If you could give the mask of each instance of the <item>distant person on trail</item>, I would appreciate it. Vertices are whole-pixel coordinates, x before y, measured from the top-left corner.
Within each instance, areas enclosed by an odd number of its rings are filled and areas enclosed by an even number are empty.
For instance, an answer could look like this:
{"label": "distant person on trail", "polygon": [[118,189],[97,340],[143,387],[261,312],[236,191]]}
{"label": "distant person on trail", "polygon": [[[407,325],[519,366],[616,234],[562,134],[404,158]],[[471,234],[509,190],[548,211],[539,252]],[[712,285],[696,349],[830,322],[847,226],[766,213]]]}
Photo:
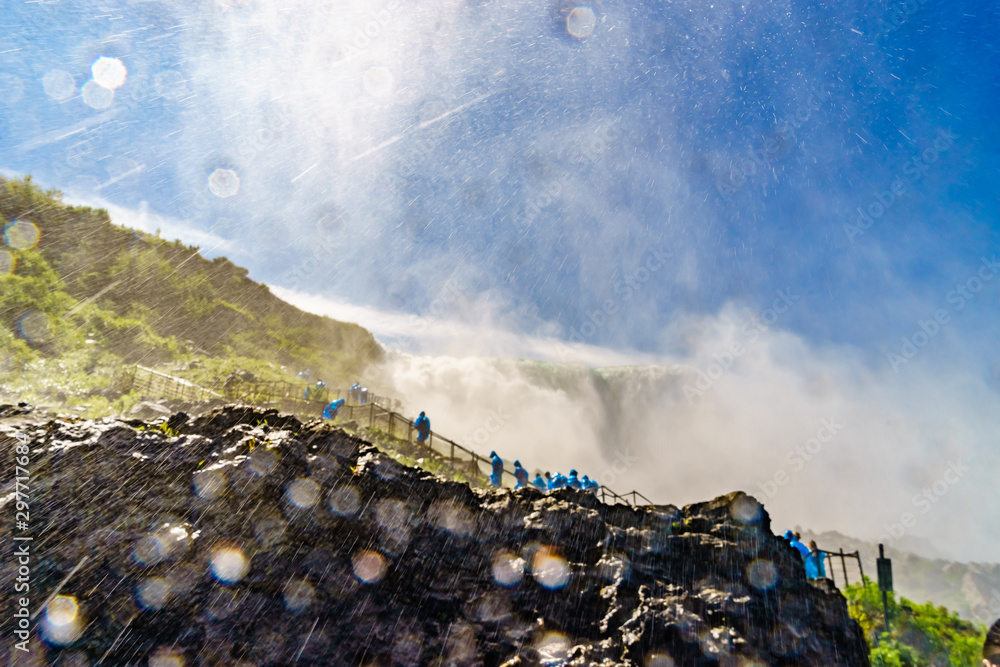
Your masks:
{"label": "distant person on trail", "polygon": [[525,488],[528,484],[529,476],[527,471],[522,466],[519,460],[514,461],[514,472],[516,483],[515,489]]}
{"label": "distant person on trail", "polygon": [[537,473],[535,478],[531,484],[538,490],[544,492],[548,489],[547,481],[542,477],[540,473]]}
{"label": "distant person on trail", "polygon": [[572,469],[567,480],[567,484],[570,488],[577,489],[577,490],[581,489],[581,483],[576,470]]}
{"label": "distant person on trail", "polygon": [[351,401],[356,404],[359,402],[360,394],[360,384],[357,382],[350,387],[349,394]]}
{"label": "distant person on trail", "polygon": [[361,405],[367,405],[369,396],[369,391],[367,387],[361,387],[359,391],[359,400]]}
{"label": "distant person on trail", "polygon": [[567,478],[557,471],[550,479],[550,483],[549,490],[555,490],[560,489],[565,487],[567,483]]}
{"label": "distant person on trail", "polygon": [[581,486],[582,490],[588,491],[596,495],[597,491],[600,486],[597,482],[592,480],[586,475],[583,475]]}
{"label": "distant person on trail", "polygon": [[426,445],[431,431],[430,421],[423,410],[414,422],[414,426],[418,433],[417,439],[418,443]]}
{"label": "distant person on trail", "polygon": [[998,619],[991,627],[987,634],[983,650],[983,667],[1000,667],[1000,619]]}
{"label": "distant person on trail", "polygon": [[824,554],[819,550],[814,540],[809,542],[809,554],[804,558],[807,578],[814,579],[826,577],[825,571]]}
{"label": "distant person on trail", "polygon": [[336,419],[338,409],[345,404],[346,400],[342,398],[334,401],[327,405],[323,412],[323,418],[331,421]]}
{"label": "distant person on trail", "polygon": [[495,451],[491,451],[490,455],[491,459],[492,471],[489,478],[492,485],[496,488],[500,488],[502,485],[503,463],[502,459],[497,455]]}
{"label": "distant person on trail", "polygon": [[544,475],[546,483],[546,491],[553,489],[553,481],[550,472],[546,471]]}

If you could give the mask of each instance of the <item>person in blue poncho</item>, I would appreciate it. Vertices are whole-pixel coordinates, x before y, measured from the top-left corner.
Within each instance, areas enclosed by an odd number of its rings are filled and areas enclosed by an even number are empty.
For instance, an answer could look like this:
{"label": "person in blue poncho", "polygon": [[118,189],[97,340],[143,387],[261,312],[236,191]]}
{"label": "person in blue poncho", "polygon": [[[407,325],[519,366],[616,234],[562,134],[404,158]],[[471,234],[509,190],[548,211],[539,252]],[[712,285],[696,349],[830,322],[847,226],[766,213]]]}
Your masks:
{"label": "person in blue poncho", "polygon": [[819,550],[815,541],[810,541],[809,546],[809,553],[805,558],[805,566],[807,578],[814,579],[826,577],[824,558],[824,553]]}
{"label": "person in blue poncho", "polygon": [[514,461],[514,474],[516,481],[516,489],[524,488],[528,485],[529,477],[528,473],[522,466],[519,460]]}
{"label": "person in blue poncho", "polygon": [[331,421],[336,419],[338,410],[341,406],[345,404],[346,400],[342,398],[334,401],[327,405],[323,412],[323,418]]}
{"label": "person in blue poncho", "polygon": [[305,400],[318,401],[325,401],[328,396],[328,392],[324,381],[320,380],[313,385],[307,386],[304,391],[303,397]]}
{"label": "person in blue poncho", "polygon": [[532,485],[538,490],[544,492],[548,490],[548,485],[545,479],[540,474],[536,474],[536,478],[533,480]]}
{"label": "person in blue poncho", "polygon": [[361,405],[365,405],[368,403],[369,395],[369,391],[367,387],[361,387],[359,390],[359,401]]}
{"label": "person in blue poncho", "polygon": [[600,485],[591,479],[585,474],[581,481],[581,489],[587,491],[595,494]]}
{"label": "person in blue poncho", "polygon": [[496,488],[500,488],[502,484],[503,462],[501,458],[497,455],[495,451],[491,451],[490,455],[491,459],[492,471],[489,479],[491,484]]}
{"label": "person in blue poncho", "polygon": [[549,484],[549,490],[555,490],[560,489],[565,487],[567,483],[567,478],[557,471],[555,474],[550,477]]}
{"label": "person in blue poncho", "polygon": [[418,443],[426,445],[431,431],[430,421],[423,410],[414,422],[414,426],[418,433],[417,439]]}
{"label": "person in blue poncho", "polygon": [[809,554],[809,548],[801,542],[791,530],[787,530],[783,537],[801,554],[803,561]]}
{"label": "person in blue poncho", "polygon": [[356,404],[359,402],[361,385],[358,381],[350,387],[349,394],[351,401]]}
{"label": "person in blue poncho", "polygon": [[581,482],[575,469],[572,469],[567,480],[566,484],[571,488],[579,490],[581,487]]}

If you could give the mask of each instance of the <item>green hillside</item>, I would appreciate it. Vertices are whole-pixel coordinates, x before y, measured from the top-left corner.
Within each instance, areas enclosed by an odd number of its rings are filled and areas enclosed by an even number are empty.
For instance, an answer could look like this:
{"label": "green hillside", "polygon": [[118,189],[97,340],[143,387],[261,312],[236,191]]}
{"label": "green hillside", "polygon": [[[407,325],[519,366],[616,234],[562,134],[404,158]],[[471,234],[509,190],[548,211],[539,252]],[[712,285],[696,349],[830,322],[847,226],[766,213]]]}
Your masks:
{"label": "green hillside", "polygon": [[981,653],[986,634],[986,626],[964,620],[944,607],[931,604],[916,604],[905,598],[896,599],[891,593],[888,597],[888,605],[890,632],[885,633],[885,615],[882,598],[877,585],[866,578],[865,585],[850,585],[844,593],[848,600],[849,612],[859,622],[871,647],[870,658],[873,667],[978,667],[982,664]]}
{"label": "green hillside", "polygon": [[266,286],[248,279],[247,271],[220,257],[210,261],[198,254],[198,249],[112,224],[106,211],[65,205],[58,191],[39,189],[30,179],[0,181],[0,226],[5,231],[0,255],[0,393],[12,398],[58,401],[83,395],[105,394],[114,368],[125,364],[166,365],[204,380],[242,368],[264,377],[288,379],[296,371],[309,368],[330,384],[355,377],[383,354],[370,332],[358,326],[306,313],[273,296]]}

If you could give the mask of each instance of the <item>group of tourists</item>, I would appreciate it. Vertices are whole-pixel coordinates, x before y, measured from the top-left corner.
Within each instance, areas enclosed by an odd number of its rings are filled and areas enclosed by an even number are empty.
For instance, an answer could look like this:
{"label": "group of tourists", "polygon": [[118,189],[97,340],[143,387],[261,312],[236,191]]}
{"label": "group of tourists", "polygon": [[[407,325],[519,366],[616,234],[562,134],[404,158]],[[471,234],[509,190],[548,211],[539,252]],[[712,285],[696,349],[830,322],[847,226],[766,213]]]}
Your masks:
{"label": "group of tourists", "polygon": [[[596,493],[600,487],[599,483],[591,479],[586,475],[580,477],[575,469],[570,471],[569,476],[565,476],[558,472],[553,475],[546,471],[543,478],[539,472],[530,485],[537,490],[545,492],[565,488],[569,488]],[[502,487],[503,461],[493,450],[490,454],[492,470],[490,477],[490,483],[496,488]],[[529,475],[518,459],[514,463],[514,474],[516,482],[515,489],[525,488],[529,486]]]}
{"label": "group of tourists", "polygon": [[357,382],[349,388],[349,395],[353,403],[360,405],[366,405],[369,401],[369,391],[367,387],[361,386],[359,382]]}
{"label": "group of tourists", "polygon": [[822,578],[826,577],[824,560],[825,554],[818,547],[814,540],[810,541],[808,547],[801,541],[801,533],[788,530],[783,537],[801,554],[805,567],[807,578],[814,579]]}
{"label": "group of tourists", "polygon": [[307,385],[304,390],[303,395],[304,400],[321,402],[326,400],[329,394],[326,383],[319,379],[315,384]]}

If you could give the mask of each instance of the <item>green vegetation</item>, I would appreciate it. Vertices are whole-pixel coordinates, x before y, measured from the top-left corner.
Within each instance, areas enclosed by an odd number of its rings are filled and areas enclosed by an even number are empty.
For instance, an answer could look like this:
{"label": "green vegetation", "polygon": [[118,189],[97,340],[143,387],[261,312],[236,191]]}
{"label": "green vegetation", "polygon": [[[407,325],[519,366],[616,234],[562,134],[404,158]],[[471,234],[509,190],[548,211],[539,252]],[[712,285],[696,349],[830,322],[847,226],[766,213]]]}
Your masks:
{"label": "green vegetation", "polygon": [[58,190],[42,191],[29,179],[0,181],[0,227],[6,234],[0,249],[0,398],[69,404],[90,415],[122,407],[135,398],[122,399],[113,389],[114,370],[126,364],[157,365],[207,386],[234,371],[247,370],[261,380],[289,380],[306,367],[332,386],[358,376],[370,363],[379,359],[382,351],[370,333],[360,327],[305,313],[273,296],[266,286],[248,279],[247,271],[220,257],[210,261],[198,255],[198,249],[111,224],[107,211],[65,205]]}
{"label": "green vegetation", "polygon": [[870,654],[872,667],[921,667],[925,666],[978,667],[981,663],[981,652],[986,633],[985,626],[966,621],[944,607],[928,604],[918,605],[902,597],[898,602],[893,594],[889,595],[888,604],[891,632],[886,634],[882,597],[877,585],[866,577],[865,583],[848,586],[845,592],[851,616],[859,622],[872,649]]}

